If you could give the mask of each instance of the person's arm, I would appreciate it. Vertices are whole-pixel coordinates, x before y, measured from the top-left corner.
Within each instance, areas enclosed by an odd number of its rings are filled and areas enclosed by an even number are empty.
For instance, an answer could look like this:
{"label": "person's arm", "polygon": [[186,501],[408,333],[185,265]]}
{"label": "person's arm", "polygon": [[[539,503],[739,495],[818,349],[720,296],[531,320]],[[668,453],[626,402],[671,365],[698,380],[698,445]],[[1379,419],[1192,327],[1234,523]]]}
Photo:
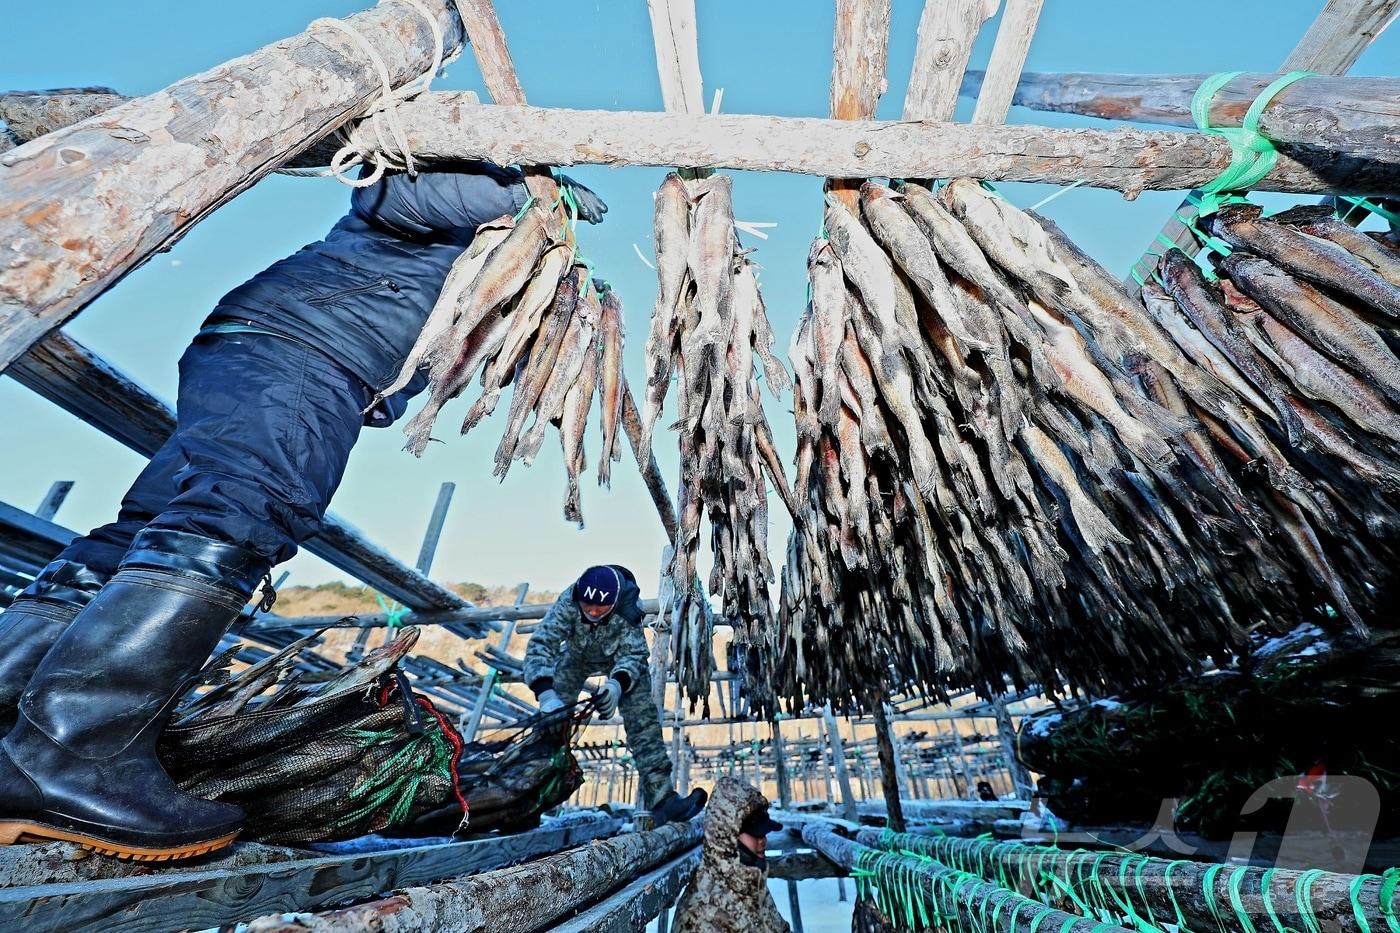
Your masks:
{"label": "person's arm", "polygon": [[643,671],[647,669],[649,662],[649,648],[641,625],[624,618],[619,620],[625,627],[623,636],[609,676],[620,684],[623,693],[630,692],[640,679]]}
{"label": "person's arm", "polygon": [[532,634],[525,653],[523,677],[525,683],[537,697],[554,686],[555,669],[559,656],[561,644],[570,633],[572,626],[570,609],[572,602],[572,593],[567,591],[559,597]]}

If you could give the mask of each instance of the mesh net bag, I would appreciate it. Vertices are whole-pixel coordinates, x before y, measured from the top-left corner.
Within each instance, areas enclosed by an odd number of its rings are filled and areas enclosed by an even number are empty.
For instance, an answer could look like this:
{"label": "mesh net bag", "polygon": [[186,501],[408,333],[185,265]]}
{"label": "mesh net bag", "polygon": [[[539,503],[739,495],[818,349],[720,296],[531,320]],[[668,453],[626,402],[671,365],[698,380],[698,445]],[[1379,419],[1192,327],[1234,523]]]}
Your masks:
{"label": "mesh net bag", "polygon": [[[218,708],[208,692],[195,695],[185,708],[202,705],[207,713],[166,728],[158,752],[169,774],[184,789],[199,796],[240,805],[248,815],[243,838],[272,843],[304,843],[347,839],[408,824],[424,813],[454,809],[460,822],[466,805],[457,788],[456,766],[463,747],[460,736],[428,699],[414,694],[393,666],[417,638],[407,633],[352,668],[347,666],[318,687],[297,684],[294,677],[256,708],[245,707],[228,715],[209,715]],[[277,670],[282,660],[294,659],[298,644],[261,663],[269,671]],[[250,691],[261,675],[252,668],[239,677]]]}

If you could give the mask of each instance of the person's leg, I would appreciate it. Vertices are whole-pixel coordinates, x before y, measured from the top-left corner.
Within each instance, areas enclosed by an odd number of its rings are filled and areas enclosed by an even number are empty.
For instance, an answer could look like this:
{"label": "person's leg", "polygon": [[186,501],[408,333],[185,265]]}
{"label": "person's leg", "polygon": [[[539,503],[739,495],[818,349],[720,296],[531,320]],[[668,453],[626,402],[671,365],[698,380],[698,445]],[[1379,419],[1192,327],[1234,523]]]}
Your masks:
{"label": "person's leg", "polygon": [[181,362],[179,424],[175,438],[174,497],[134,539],[116,574],[81,612],[44,658],[21,698],[19,722],[0,745],[0,843],[30,837],[71,839],[102,851],[137,857],[185,856],[219,847],[235,836],[242,816],[236,807],[201,800],[177,791],[155,757],[155,743],[181,686],[204,663],[265,572],[315,532],[356,438],[368,392],[349,374],[318,352],[274,337],[239,335],[198,340]]}
{"label": "person's leg", "polygon": [[650,673],[644,668],[638,680],[621,698],[619,707],[623,720],[627,744],[637,768],[644,797],[648,807],[654,809],[666,798],[674,794],[672,779],[672,764],[666,749],[660,724],[659,712],[652,698]]}

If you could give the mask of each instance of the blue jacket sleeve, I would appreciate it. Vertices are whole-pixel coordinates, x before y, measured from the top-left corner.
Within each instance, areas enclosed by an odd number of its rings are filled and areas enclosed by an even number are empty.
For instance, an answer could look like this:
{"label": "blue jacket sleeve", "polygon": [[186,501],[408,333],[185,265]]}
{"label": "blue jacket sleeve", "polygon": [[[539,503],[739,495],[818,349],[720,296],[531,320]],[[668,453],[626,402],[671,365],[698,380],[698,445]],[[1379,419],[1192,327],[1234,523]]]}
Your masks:
{"label": "blue jacket sleeve", "polygon": [[368,223],[397,235],[411,239],[448,238],[469,239],[481,224],[500,217],[517,213],[524,204],[527,196],[522,174],[518,170],[481,162],[465,163],[448,170],[424,171],[412,176],[402,172],[390,173],[373,185],[355,189],[352,198],[352,211]]}

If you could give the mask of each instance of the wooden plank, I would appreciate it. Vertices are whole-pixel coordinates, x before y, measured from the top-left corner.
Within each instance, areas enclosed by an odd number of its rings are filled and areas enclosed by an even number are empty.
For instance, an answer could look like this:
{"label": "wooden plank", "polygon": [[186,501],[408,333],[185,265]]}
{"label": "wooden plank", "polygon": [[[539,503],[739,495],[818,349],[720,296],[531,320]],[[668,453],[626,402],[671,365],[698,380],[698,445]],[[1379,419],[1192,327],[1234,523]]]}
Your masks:
{"label": "wooden plank", "polygon": [[[1310,147],[1330,150],[1334,155],[1393,161],[1400,160],[1400,77],[1347,77],[1317,76],[1294,83],[1275,96],[1261,114],[1259,130],[1282,149]],[[1157,75],[1070,73],[1024,73],[1016,90],[1014,104],[1040,111],[1069,113],[1106,119],[1195,127],[1189,104],[1208,74]],[[1250,105],[1279,74],[1248,73],[1234,78],[1215,95],[1209,116],[1212,127],[1238,127]],[[976,97],[984,72],[970,70],[963,81],[962,94]]]}
{"label": "wooden plank", "polygon": [[992,125],[1005,123],[1038,21],[1044,0],[1007,0],[989,62],[986,79],[976,103],[971,122],[975,124]]}
{"label": "wooden plank", "polygon": [[981,26],[996,13],[1001,0],[926,0],[918,28],[916,50],[902,115],[905,120],[926,120],[949,123],[953,118],[962,78]]}
{"label": "wooden plank", "polygon": [[[487,89],[496,104],[525,106],[527,102],[506,43],[504,33],[491,0],[454,0]],[[543,204],[550,205],[558,199],[559,193],[551,171],[547,166],[525,166],[526,183],[531,193]],[[562,204],[556,211],[556,216],[563,217]]]}
{"label": "wooden plank", "polygon": [[1305,70],[1326,74],[1346,74],[1374,40],[1395,18],[1400,7],[1400,0],[1327,0],[1326,4],[1282,66],[1281,71]]}
{"label": "wooden plank", "polygon": [[[326,25],[314,25],[306,31],[21,146],[0,157],[0,279],[0,371],[151,256],[173,244],[203,218],[295,154],[365,110],[381,93],[378,74],[354,39]],[[390,1],[345,20],[382,58],[396,87],[418,76],[432,64],[438,44],[428,22],[411,5]],[[451,53],[461,44],[460,23],[447,0],[421,0]]]}
{"label": "wooden plank", "polygon": [[842,814],[845,819],[853,821],[857,820],[856,803],[851,787],[843,740],[829,703],[824,708],[823,715],[834,769],[841,797]]}
{"label": "wooden plank", "polygon": [[[833,67],[829,108],[832,119],[868,121],[875,117],[879,100],[887,88],[886,78],[891,9],[890,0],[837,0],[833,41]],[[827,187],[854,213],[858,213],[859,183],[840,173],[824,173],[834,177]]]}
{"label": "wooden plank", "polygon": [[[458,623],[482,623],[542,619],[551,608],[550,604],[523,604],[518,606],[477,607],[439,612],[414,612],[404,616],[400,623],[405,626],[419,626]],[[331,626],[340,619],[336,616],[263,618],[248,628],[249,633],[265,632],[304,628],[312,629]],[[388,623],[388,615],[380,613],[356,616],[353,624],[345,627],[385,627]],[[655,614],[658,601],[644,598],[638,603],[645,614]]]}
{"label": "wooden plank", "polygon": [[703,89],[698,52],[695,0],[647,0],[664,109],[669,112],[697,114],[705,112]]}
{"label": "wooden plank", "polygon": [[374,930],[389,933],[428,930],[449,930],[455,933],[521,933],[552,928],[552,924],[576,906],[593,901],[644,871],[698,845],[704,832],[700,823],[670,824],[656,831],[629,833],[529,864],[426,886],[411,887],[375,901],[313,915],[302,914],[293,919],[276,916],[261,918],[248,924],[248,933],[327,933],[331,931]]}
{"label": "wooden plank", "polygon": [[557,933],[631,933],[644,929],[650,921],[674,903],[700,863],[700,852],[692,851],[638,877],[613,895],[552,928]]}
{"label": "wooden plank", "polygon": [[342,855],[221,870],[175,872],[158,876],[0,889],[0,928],[36,933],[88,930],[149,932],[161,930],[205,929],[271,913],[303,911],[351,900],[367,898],[395,888],[500,868],[618,832],[622,821],[605,818],[546,827],[523,834],[365,854]]}
{"label": "wooden plank", "polygon": [[76,536],[75,532],[9,504],[0,501],[0,562],[11,568],[33,575],[43,568],[52,558]]}
{"label": "wooden plank", "polygon": [[[1400,8],[1400,0],[1328,0],[1303,37],[1281,66],[1281,71],[1304,70],[1326,75],[1344,75]],[[1124,285],[1134,297],[1140,294],[1141,284],[1151,277],[1159,260],[1154,254],[1165,251],[1164,239],[1194,258],[1202,245],[1187,225],[1199,214],[1190,201],[1200,196],[1199,190],[1193,190],[1186,200],[1182,202],[1124,279]],[[1262,184],[1256,186],[1256,190],[1270,190]]]}
{"label": "wooden plank", "polygon": [[906,825],[901,805],[900,788],[893,732],[890,724],[888,706],[882,699],[874,707],[878,754],[888,826],[896,832],[904,832]]}
{"label": "wooden plank", "polygon": [[[1128,129],[1066,129],[1024,125],[1004,126],[898,121],[855,121],[755,115],[697,115],[474,105],[447,93],[434,93],[402,106],[401,112],[412,149],[423,162],[483,158],[503,164],[542,165],[594,164],[732,168],[759,171],[783,171],[839,178],[971,176],[990,180],[1085,184],[1123,191],[1131,196],[1143,190],[1186,190],[1216,177],[1230,163],[1231,149],[1225,139],[1210,134]],[[1286,191],[1392,191],[1400,187],[1394,165],[1367,163],[1339,165],[1324,152],[1305,162],[1284,153],[1260,189]],[[350,134],[355,145],[373,150],[374,136],[359,128]]]}
{"label": "wooden plank", "polygon": [[45,520],[52,520],[75,485],[74,481],[61,480],[53,482],[43,500],[34,512],[36,516]]}
{"label": "wooden plank", "polygon": [[[167,863],[136,862],[100,855],[68,842],[0,846],[0,889],[150,876],[192,870],[189,866]],[[304,850],[253,843],[236,843],[216,854],[198,859],[199,870],[234,869],[246,866],[306,860],[311,854]]]}
{"label": "wooden plank", "polygon": [[[125,374],[64,333],[57,331],[15,362],[6,375],[128,447],[149,458],[175,430],[175,410]],[[470,603],[409,567],[371,543],[334,513],[326,515],[321,532],[302,547],[396,601],[416,609],[450,610],[470,607]]]}

